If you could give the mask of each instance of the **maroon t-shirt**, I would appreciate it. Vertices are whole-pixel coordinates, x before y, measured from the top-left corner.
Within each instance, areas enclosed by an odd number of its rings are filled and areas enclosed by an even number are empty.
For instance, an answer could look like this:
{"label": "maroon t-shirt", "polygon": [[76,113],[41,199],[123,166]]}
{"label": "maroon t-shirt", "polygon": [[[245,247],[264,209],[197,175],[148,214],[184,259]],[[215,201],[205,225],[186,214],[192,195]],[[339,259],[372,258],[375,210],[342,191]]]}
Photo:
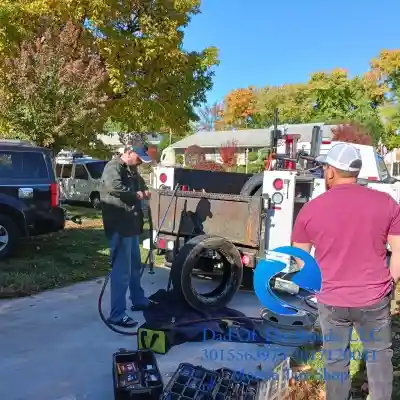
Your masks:
{"label": "maroon t-shirt", "polygon": [[398,205],[388,194],[364,187],[357,184],[343,184],[334,187],[306,204],[301,210],[296,220],[292,235],[292,241],[300,243],[312,243],[315,248],[315,258],[320,267],[322,275],[322,289],[316,300],[326,305],[346,307],[361,307],[374,304],[390,292],[392,285],[391,277],[386,260],[387,235],[400,235],[400,209]]}

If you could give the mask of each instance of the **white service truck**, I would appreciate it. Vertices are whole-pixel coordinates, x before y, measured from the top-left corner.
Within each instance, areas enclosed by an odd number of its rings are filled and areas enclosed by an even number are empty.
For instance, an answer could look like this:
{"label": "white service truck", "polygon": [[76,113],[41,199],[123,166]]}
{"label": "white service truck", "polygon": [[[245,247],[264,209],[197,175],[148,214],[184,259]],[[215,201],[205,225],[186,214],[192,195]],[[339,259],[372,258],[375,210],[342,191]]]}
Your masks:
{"label": "white service truck", "polygon": [[[310,169],[287,170],[272,170],[257,174],[249,178],[242,189],[242,196],[258,195],[262,197],[263,209],[260,215],[260,219],[257,223],[260,228],[259,242],[256,247],[246,246],[239,246],[243,267],[254,267],[256,263],[256,258],[264,255],[266,251],[282,246],[290,245],[291,234],[296,217],[305,203],[325,192],[325,182],[323,178],[310,173]],[[374,148],[366,145],[353,145],[360,150],[363,164],[359,177],[359,183],[373,189],[385,192],[392,196],[398,203],[400,199],[400,182],[391,179],[384,164]],[[166,222],[162,227],[155,244],[158,251],[165,254],[167,265],[172,263],[176,253],[179,249],[176,244],[177,233],[169,228],[171,223],[169,215],[167,215]],[[209,222],[209,228],[205,222],[204,232],[208,234],[214,234],[218,231],[219,236],[229,232],[229,228],[217,229],[215,223]],[[158,200],[151,205],[153,210],[157,209],[158,219],[152,224],[157,229],[165,205]],[[223,194],[206,192],[197,194],[206,198],[208,194],[222,198],[239,197],[235,194]],[[150,238],[143,242],[144,249],[150,249]],[[159,191],[171,195],[172,191],[167,188]],[[178,202],[185,190],[177,192]],[[287,265],[290,266],[290,259],[286,258]],[[153,230],[153,238],[157,231]],[[192,213],[197,214],[195,208]],[[174,225],[179,224],[174,220]],[[243,223],[243,229],[247,226]],[[211,208],[210,212],[215,214]]]}

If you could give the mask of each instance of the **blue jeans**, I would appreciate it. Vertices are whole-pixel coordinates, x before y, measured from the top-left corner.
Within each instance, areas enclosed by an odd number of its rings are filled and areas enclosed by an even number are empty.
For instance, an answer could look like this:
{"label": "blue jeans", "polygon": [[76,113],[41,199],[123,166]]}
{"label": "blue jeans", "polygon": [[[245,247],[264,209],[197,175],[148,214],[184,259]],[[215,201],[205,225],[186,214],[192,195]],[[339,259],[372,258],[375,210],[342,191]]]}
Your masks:
{"label": "blue jeans", "polygon": [[140,284],[140,271],[142,267],[139,243],[139,236],[124,237],[115,232],[107,236],[110,248],[110,254],[113,261],[111,276],[111,310],[109,320],[111,322],[118,322],[125,315],[126,309],[126,293],[129,286],[130,298],[133,305],[145,305],[148,301]]}

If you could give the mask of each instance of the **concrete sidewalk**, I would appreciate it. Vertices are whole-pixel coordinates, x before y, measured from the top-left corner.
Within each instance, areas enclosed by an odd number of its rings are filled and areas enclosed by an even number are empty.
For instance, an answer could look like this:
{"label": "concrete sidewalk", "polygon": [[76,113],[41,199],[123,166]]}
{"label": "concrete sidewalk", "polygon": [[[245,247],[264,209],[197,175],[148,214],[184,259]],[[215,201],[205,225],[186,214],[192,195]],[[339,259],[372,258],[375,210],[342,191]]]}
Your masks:
{"label": "concrete sidewalk", "polygon": [[[97,300],[103,280],[77,284],[67,288],[50,291],[31,297],[0,302],[0,400],[113,400],[112,376],[112,354],[120,348],[136,350],[136,339],[116,334],[109,330],[101,321],[97,312]],[[271,367],[271,362],[259,360],[233,362],[223,358],[232,348],[237,352],[249,353],[256,359],[258,354],[269,349],[255,344],[235,343],[209,341],[201,343],[189,343],[174,347],[167,355],[158,356],[159,367],[163,374],[165,384],[181,362],[187,362],[213,369],[223,367],[241,370],[261,376]],[[259,316],[260,304],[254,294],[241,291],[230,305],[250,316]],[[169,270],[157,267],[155,275],[143,274],[143,285],[148,296],[166,285]],[[207,360],[210,350],[214,350],[216,361]],[[108,295],[105,295],[105,308],[108,312]],[[135,318],[142,320],[142,313],[135,313]],[[257,367],[261,362],[262,370]]]}

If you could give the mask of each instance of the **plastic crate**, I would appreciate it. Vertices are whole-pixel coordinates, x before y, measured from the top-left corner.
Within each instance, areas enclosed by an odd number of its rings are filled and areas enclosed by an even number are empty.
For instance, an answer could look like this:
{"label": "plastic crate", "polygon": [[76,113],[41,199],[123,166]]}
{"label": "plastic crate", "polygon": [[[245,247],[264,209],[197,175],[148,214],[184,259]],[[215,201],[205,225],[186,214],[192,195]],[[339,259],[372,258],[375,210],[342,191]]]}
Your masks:
{"label": "plastic crate", "polygon": [[217,386],[214,391],[214,400],[221,400],[236,399],[247,400],[256,400],[259,392],[259,385],[261,384],[262,380],[241,372],[223,368],[216,371],[220,374],[220,379]]}
{"label": "plastic crate", "polygon": [[250,376],[242,373],[227,369],[220,369],[216,371],[208,370],[200,366],[185,363],[180,365],[163,392],[162,400],[187,400],[191,399],[198,400],[227,400],[231,399],[256,400],[257,396],[258,387],[261,381]]}
{"label": "plastic crate", "polygon": [[[135,399],[146,400],[158,400],[163,391],[163,384],[162,377],[160,373],[154,353],[149,350],[131,351],[121,350],[113,355],[113,372],[114,394],[115,400],[131,400]],[[133,366],[133,369],[128,369],[122,373],[118,370]]]}
{"label": "plastic crate", "polygon": [[231,399],[250,400],[279,400],[284,399],[288,389],[291,376],[290,362],[290,358],[286,358],[274,369],[274,373],[269,380],[265,381],[249,374],[224,368],[219,369],[215,371],[207,370],[200,366],[196,366],[186,363],[180,364],[177,370],[169,382],[166,386],[161,399],[164,400],[227,400]]}
{"label": "plastic crate", "polygon": [[202,400],[214,400],[213,392],[220,379],[220,377],[217,372],[206,369],[200,366],[196,366],[186,363],[181,363],[178,368],[165,388],[161,400],[185,400],[189,399]]}

